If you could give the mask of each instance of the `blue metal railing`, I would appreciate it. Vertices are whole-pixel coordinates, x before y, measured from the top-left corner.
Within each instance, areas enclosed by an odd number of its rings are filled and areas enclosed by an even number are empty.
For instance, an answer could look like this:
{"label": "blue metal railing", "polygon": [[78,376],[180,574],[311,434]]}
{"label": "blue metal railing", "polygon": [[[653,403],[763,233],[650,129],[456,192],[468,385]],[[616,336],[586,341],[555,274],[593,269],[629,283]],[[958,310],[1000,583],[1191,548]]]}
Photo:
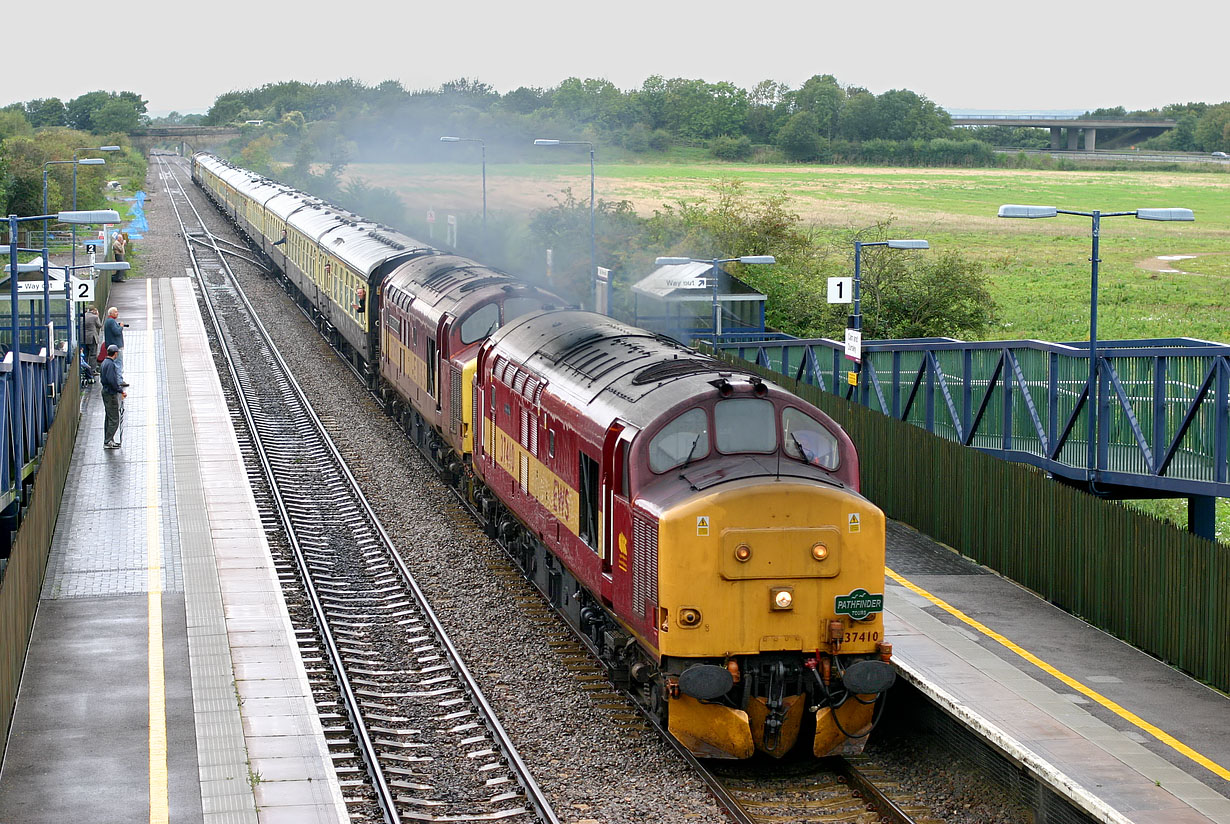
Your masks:
{"label": "blue metal railing", "polygon": [[[4,353],[0,365],[0,516],[7,521],[7,529],[15,529],[39,464],[47,433],[55,419],[65,381],[73,370],[66,344],[61,343],[51,353],[42,345],[33,353],[29,344],[23,343],[19,361],[21,387],[21,432],[15,431],[13,408],[14,391],[13,352],[6,343],[0,340],[0,352]],[[34,335],[44,330],[22,328]],[[22,465],[17,466],[18,454]]]}
{"label": "blue metal railing", "polygon": [[[845,397],[946,438],[1010,460],[1031,464],[1062,477],[1105,487],[1138,487],[1150,494],[1230,497],[1230,468],[1227,457],[1230,434],[1230,346],[1187,338],[1101,342],[1098,347],[1099,377],[1090,405],[1088,343],[1059,344],[1028,340],[969,343],[946,338],[863,342],[863,365],[854,386],[847,381],[853,364],[844,357],[844,344],[827,339],[720,342],[717,349]],[[1091,408],[1096,417],[1096,437],[1091,445],[1086,434]]]}

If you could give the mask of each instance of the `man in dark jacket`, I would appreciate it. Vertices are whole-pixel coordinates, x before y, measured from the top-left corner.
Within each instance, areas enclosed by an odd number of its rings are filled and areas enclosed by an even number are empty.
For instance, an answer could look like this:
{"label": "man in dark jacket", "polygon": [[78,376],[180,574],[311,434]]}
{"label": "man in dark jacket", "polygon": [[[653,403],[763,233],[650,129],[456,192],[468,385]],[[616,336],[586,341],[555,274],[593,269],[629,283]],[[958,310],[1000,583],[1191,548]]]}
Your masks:
{"label": "man in dark jacket", "polygon": [[108,346],[107,356],[102,363],[100,371],[102,388],[101,392],[105,411],[104,447],[110,449],[119,448],[121,444],[116,438],[122,419],[123,412],[122,400],[126,395],[121,386],[120,373],[117,362],[118,348],[115,344]]}

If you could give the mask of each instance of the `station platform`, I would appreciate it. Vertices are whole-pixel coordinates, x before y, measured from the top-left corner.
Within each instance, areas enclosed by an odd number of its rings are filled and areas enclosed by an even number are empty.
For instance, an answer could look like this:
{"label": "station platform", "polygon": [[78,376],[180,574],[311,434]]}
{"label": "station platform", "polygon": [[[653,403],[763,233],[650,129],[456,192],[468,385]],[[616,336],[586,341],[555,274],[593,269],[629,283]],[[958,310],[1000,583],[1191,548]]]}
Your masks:
{"label": "station platform", "polygon": [[956,718],[981,732],[986,739],[1097,820],[1113,824],[1189,824],[1230,821],[1230,698],[1044,601],[1032,593],[902,525],[890,522],[885,607],[885,636],[894,645],[893,660],[899,673]]}
{"label": "station platform", "polygon": [[284,604],[189,278],[181,276],[141,279],[115,285],[110,300],[126,323],[123,375],[129,383],[120,449],[104,449],[101,387],[97,383],[83,390],[83,412],[0,777],[0,821],[10,824],[66,822],[345,822],[349,820]]}

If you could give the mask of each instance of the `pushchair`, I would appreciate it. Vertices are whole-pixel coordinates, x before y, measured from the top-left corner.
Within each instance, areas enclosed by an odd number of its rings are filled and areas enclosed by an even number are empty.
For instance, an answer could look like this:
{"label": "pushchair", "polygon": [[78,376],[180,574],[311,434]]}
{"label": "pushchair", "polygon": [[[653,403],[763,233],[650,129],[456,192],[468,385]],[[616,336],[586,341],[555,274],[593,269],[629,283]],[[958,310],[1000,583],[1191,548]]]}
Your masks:
{"label": "pushchair", "polygon": [[84,352],[79,353],[80,363],[79,362],[80,379],[80,385],[84,387],[97,381],[97,373],[89,364]]}

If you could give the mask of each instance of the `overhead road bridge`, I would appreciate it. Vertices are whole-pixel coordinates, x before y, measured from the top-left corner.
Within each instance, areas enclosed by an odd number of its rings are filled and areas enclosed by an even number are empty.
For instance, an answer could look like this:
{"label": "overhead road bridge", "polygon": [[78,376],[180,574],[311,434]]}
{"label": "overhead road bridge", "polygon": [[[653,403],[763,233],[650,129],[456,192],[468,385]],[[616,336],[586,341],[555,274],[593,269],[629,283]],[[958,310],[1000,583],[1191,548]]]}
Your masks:
{"label": "overhead road bridge", "polygon": [[[146,152],[156,145],[168,143],[180,143],[182,147],[190,147],[197,149],[215,148],[219,145],[240,136],[242,130],[237,126],[158,126],[135,131],[130,134],[133,141]],[[182,153],[187,154],[187,149],[183,148]]]}
{"label": "overhead road bridge", "polygon": [[1080,134],[1084,134],[1084,151],[1095,152],[1098,129],[1156,129],[1158,133],[1177,127],[1177,121],[1168,119],[1088,117],[1073,116],[987,114],[951,118],[953,126],[1006,126],[1050,129],[1051,146],[1052,150],[1060,150],[1062,138],[1066,130],[1067,151],[1077,151]]}
{"label": "overhead road bridge", "polygon": [[[848,383],[852,362],[846,359],[843,343],[828,339],[805,339],[719,342],[716,349],[839,395],[943,437],[1008,460],[1030,464],[1100,496],[1118,499],[1188,497],[1190,531],[1207,538],[1215,538],[1215,498],[1230,497],[1230,346],[1189,338],[1098,342],[1099,385],[1090,393],[1089,343],[1050,343],[1028,340],[969,343],[946,338],[862,342],[862,364],[855,387]],[[1094,414],[1096,435],[1091,444],[1087,436],[1090,413]]]}

